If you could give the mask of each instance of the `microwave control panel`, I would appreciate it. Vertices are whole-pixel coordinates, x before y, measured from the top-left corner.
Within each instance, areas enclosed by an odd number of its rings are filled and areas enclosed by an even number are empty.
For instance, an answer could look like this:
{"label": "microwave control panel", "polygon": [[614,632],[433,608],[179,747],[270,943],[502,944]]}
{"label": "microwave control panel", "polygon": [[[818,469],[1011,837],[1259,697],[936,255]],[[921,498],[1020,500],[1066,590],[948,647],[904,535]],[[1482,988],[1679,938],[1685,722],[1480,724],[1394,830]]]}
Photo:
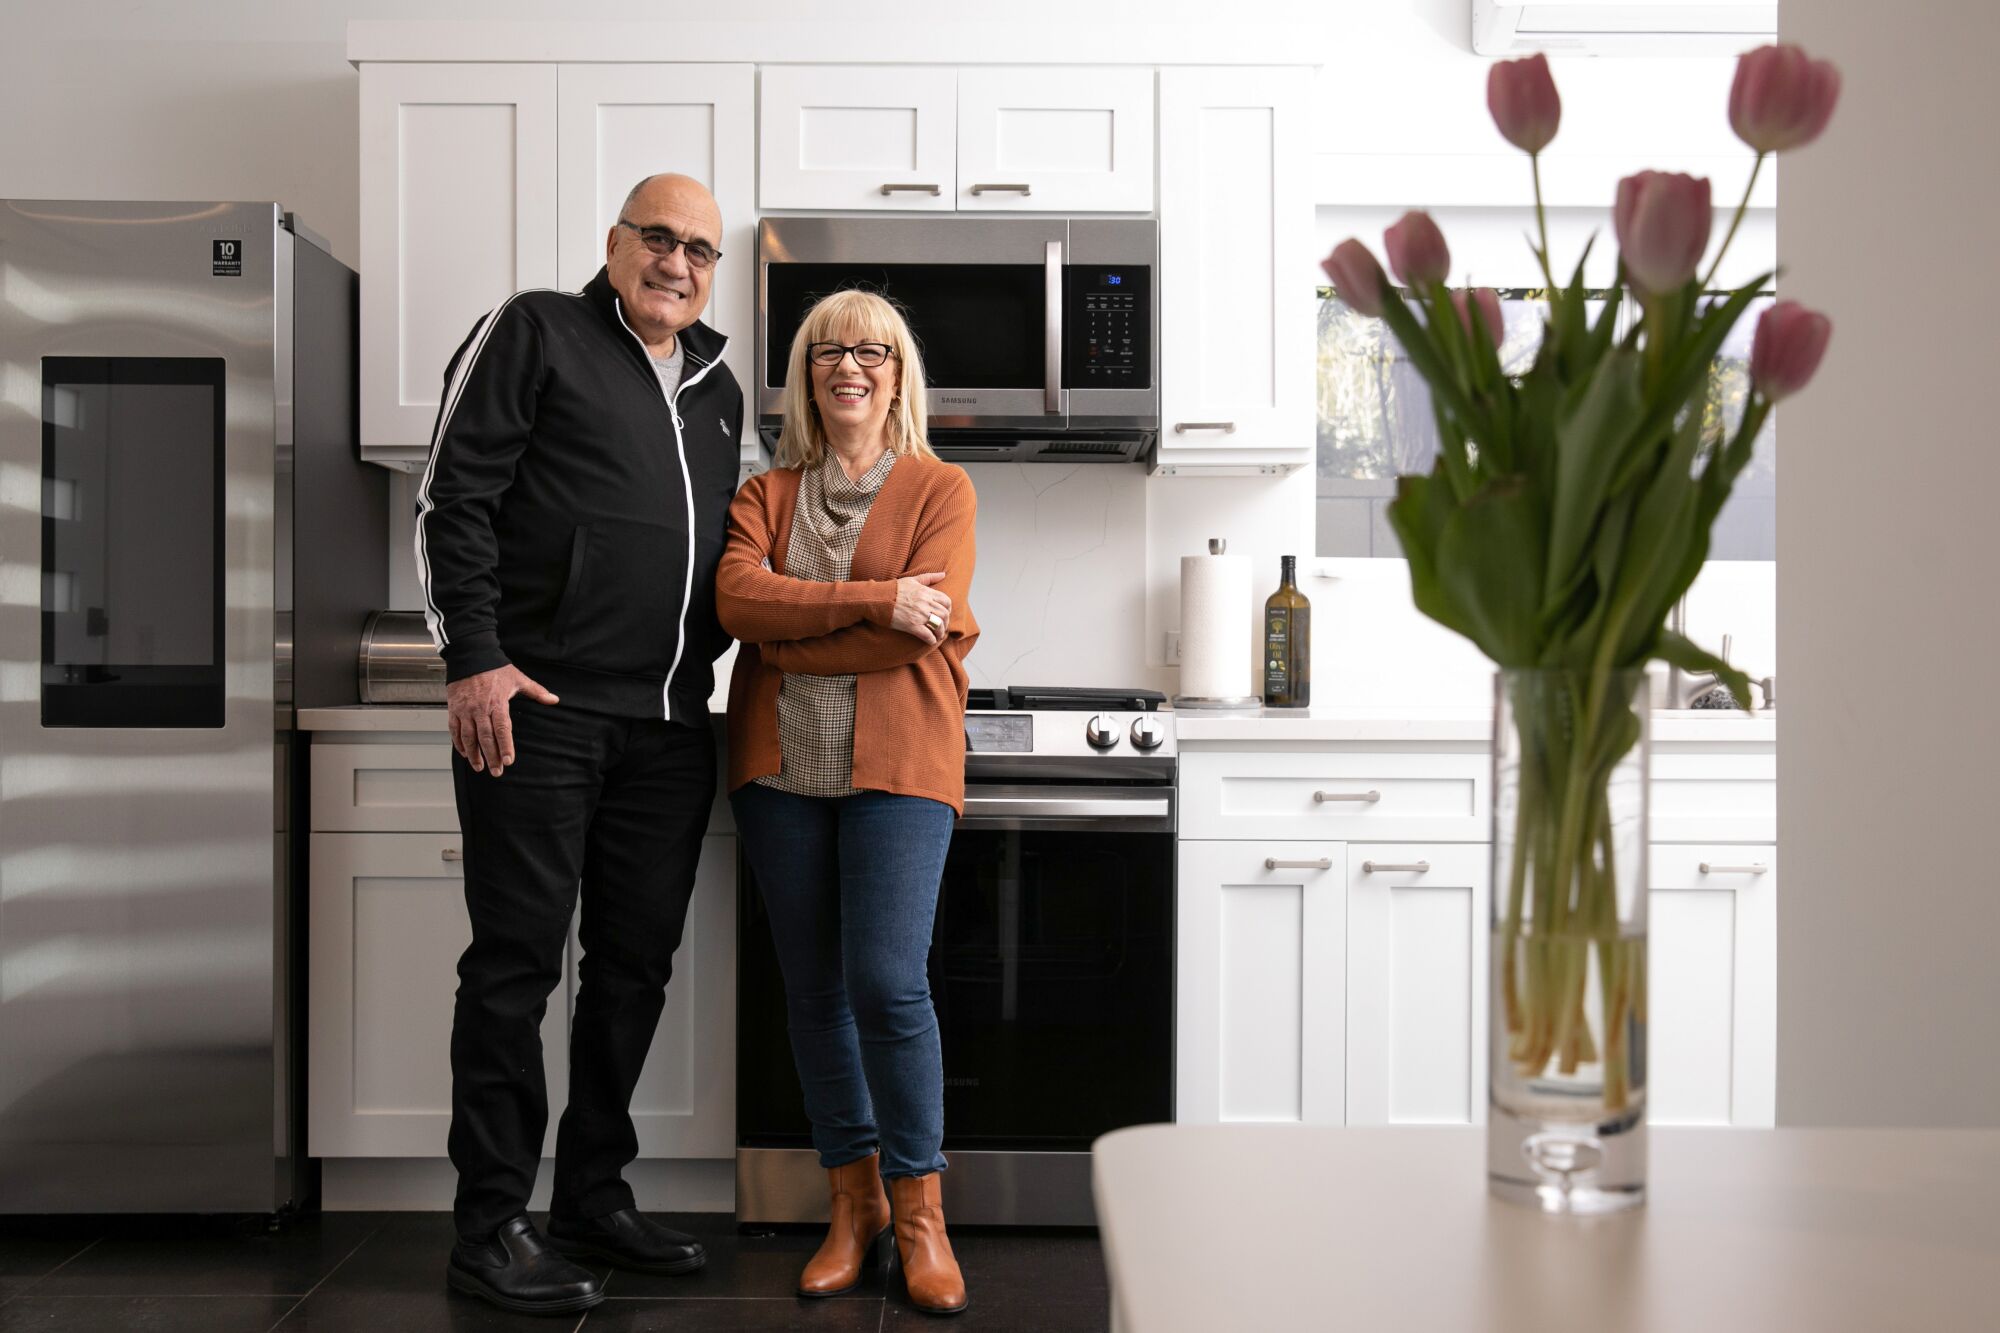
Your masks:
{"label": "microwave control panel", "polygon": [[1151,389],[1153,308],[1152,269],[1148,265],[1112,266],[1069,265],[1064,269],[1064,386],[1070,388]]}

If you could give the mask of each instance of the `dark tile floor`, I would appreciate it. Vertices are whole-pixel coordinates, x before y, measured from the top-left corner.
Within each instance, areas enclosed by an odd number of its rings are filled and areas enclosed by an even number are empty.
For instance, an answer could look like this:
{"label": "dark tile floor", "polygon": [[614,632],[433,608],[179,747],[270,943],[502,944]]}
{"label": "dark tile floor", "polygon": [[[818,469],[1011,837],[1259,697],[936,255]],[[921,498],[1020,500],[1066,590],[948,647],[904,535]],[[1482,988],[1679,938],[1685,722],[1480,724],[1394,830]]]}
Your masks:
{"label": "dark tile floor", "polygon": [[599,1333],[743,1333],[785,1329],[861,1333],[922,1329],[970,1333],[1096,1333],[1107,1328],[1107,1286],[1097,1238],[1089,1232],[956,1228],[952,1236],[972,1293],[970,1309],[952,1320],[933,1320],[910,1308],[895,1277],[872,1272],[851,1296],[808,1302],[789,1295],[797,1271],[818,1243],[815,1233],[790,1229],[767,1235],[741,1235],[729,1215],[662,1215],[662,1221],[700,1236],[710,1252],[705,1269],[680,1278],[607,1271],[607,1301],[583,1317],[539,1318],[511,1315],[447,1291],[442,1270],[452,1237],[450,1217],[441,1213],[333,1213],[304,1217],[273,1234],[260,1220],[0,1218],[0,1333],[409,1333],[587,1329]]}

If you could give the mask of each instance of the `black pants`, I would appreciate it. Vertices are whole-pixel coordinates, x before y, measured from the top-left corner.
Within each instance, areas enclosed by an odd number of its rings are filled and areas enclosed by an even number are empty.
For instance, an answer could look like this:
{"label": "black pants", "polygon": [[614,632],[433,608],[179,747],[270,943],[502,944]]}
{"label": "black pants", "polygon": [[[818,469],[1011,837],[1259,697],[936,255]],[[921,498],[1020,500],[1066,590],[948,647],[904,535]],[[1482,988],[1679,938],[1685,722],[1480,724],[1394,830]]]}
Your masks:
{"label": "black pants", "polygon": [[564,950],[581,886],[580,983],[571,1024],[569,1101],[558,1129],[552,1214],[582,1220],[635,1205],[621,1172],[638,1154],[629,1106],[661,1013],[673,955],[680,942],[716,781],[715,743],[705,715],[699,727],[606,715],[515,699],[512,710],[517,761],[495,779],[454,756],[454,781],[463,838],[465,891],[474,939],[461,958],[450,1052],[454,1095],[448,1152],[459,1176],[454,1215],[460,1235],[485,1236],[526,1207],[541,1154],[548,1114],[540,1028],[549,996],[563,979]]}

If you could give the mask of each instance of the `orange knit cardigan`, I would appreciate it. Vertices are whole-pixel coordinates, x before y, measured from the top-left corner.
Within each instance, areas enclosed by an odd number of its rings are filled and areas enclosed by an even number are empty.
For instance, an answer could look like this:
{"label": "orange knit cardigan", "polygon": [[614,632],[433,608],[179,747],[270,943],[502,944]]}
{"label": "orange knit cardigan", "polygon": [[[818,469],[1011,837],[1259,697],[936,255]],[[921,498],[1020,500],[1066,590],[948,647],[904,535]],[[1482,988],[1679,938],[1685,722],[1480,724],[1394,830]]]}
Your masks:
{"label": "orange knit cardigan", "polygon": [[[898,458],[870,509],[852,559],[849,582],[827,583],[785,577],[785,558],[802,471],[776,468],[748,480],[731,504],[727,545],[716,578],[716,604],[722,627],[742,643],[732,677],[728,714],[728,789],[781,770],[776,701],[783,672],[857,676],[852,786],[934,799],[962,814],[964,790],[964,714],[968,679],[962,663],[980,633],[967,601],[974,566],[976,501],[970,477],[959,467],[915,455]],[[898,578],[939,571],[953,607],[943,642],[932,646],[891,626]]]}

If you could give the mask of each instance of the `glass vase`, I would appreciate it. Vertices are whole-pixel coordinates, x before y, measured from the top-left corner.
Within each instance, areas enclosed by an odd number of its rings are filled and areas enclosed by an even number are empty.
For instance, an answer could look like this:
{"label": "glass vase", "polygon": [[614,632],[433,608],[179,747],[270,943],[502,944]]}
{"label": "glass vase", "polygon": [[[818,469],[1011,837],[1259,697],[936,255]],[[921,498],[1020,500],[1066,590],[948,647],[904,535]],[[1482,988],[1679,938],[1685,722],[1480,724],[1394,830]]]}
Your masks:
{"label": "glass vase", "polygon": [[1644,1201],[1646,1170],[1647,907],[1649,694],[1644,670],[1592,674],[1559,670],[1510,670],[1497,673],[1493,745],[1494,765],[1488,1157],[1489,1188],[1500,1197],[1552,1213],[1598,1214],[1636,1207]]}

